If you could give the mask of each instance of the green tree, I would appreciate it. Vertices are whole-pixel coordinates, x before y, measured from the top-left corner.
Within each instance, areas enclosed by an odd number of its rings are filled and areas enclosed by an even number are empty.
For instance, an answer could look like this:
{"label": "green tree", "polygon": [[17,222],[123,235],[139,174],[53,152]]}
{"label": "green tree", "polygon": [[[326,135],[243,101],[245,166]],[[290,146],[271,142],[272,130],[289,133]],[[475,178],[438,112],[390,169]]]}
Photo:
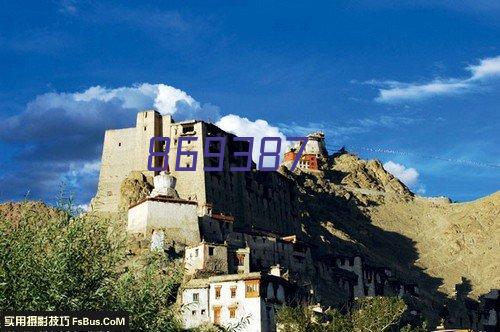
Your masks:
{"label": "green tree", "polygon": [[349,315],[344,315],[337,310],[338,309],[333,309],[332,311],[327,313],[329,324],[327,324],[327,326],[326,331],[339,332],[352,332],[353,330],[353,323]]}
{"label": "green tree", "polygon": [[294,307],[288,306],[283,306],[278,310],[277,315],[277,322],[279,326],[281,331],[292,332],[309,332],[324,331],[324,328],[321,323],[317,322],[314,316],[314,312],[309,307],[305,306],[298,306]]}
{"label": "green tree", "polygon": [[388,330],[392,326],[398,323],[400,320],[407,307],[403,299],[395,297],[375,297],[371,298],[362,298],[357,300],[354,310],[351,315],[354,329],[354,331],[360,331],[379,332]]}
{"label": "green tree", "polygon": [[27,202],[8,207],[17,213],[0,213],[0,308],[15,310],[125,310],[131,314],[131,326],[134,330],[155,331],[174,331],[180,328],[175,316],[174,303],[177,287],[182,277],[181,269],[175,264],[167,260],[164,255],[148,254],[144,257],[127,258],[127,240],[125,231],[122,223],[96,215],[73,216],[67,212],[57,210],[38,203]]}
{"label": "green tree", "polygon": [[284,307],[277,312],[278,323],[282,331],[303,332],[309,331],[360,332],[380,332],[388,330],[399,323],[407,307],[403,299],[392,297],[371,297],[358,299],[350,312],[343,314],[335,309],[327,313],[322,317],[317,317],[309,307],[302,306],[292,307]]}
{"label": "green tree", "polygon": [[178,286],[182,279],[182,275],[180,266],[175,266],[174,263],[166,261],[163,253],[149,252],[146,256],[134,264],[129,264],[127,271],[120,275],[118,279],[109,284],[108,288],[111,295],[112,302],[108,304],[111,308],[118,310],[126,310],[132,313],[130,320],[131,325],[135,330],[154,331],[174,331],[179,329],[180,323],[178,319],[178,309],[174,304]]}

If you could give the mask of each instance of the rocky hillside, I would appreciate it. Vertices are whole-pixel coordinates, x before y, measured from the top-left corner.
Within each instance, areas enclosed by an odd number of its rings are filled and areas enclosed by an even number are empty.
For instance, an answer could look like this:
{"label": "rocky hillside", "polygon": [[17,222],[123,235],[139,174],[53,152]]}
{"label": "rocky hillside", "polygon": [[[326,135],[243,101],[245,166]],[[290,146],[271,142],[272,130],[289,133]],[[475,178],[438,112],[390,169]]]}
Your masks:
{"label": "rocky hillside", "polygon": [[51,207],[44,203],[40,201],[25,201],[23,202],[8,202],[0,204],[0,222],[7,222],[11,223],[15,226],[21,219],[23,214],[29,213],[33,213],[40,216],[40,220],[46,220],[54,217],[63,215],[63,212],[55,208]]}
{"label": "rocky hillside", "polygon": [[318,177],[301,172],[297,174],[284,173],[298,181],[300,191],[302,226],[303,231],[317,243],[325,243],[324,250],[333,253],[349,254],[362,253],[374,264],[393,268],[398,275],[409,281],[415,281],[422,287],[423,296],[435,301],[446,296],[454,296],[455,285],[465,281],[472,286],[471,296],[476,297],[500,286],[500,268],[498,262],[498,250],[500,243],[500,192],[479,200],[467,203],[452,203],[447,199],[424,198],[416,196],[400,181],[385,170],[379,161],[374,160],[366,161],[348,153],[333,155],[324,169],[324,173]]}
{"label": "rocky hillside", "polygon": [[473,285],[471,295],[475,297],[488,292],[492,288],[500,288],[500,266],[498,258],[498,248],[500,248],[500,191],[490,196],[471,202],[458,204],[421,198],[417,198],[404,204],[392,201],[372,208],[367,211],[374,225],[387,231],[396,232],[414,240],[418,257],[415,264],[424,270],[430,276],[443,279],[443,283],[439,286],[439,290],[451,295],[455,290],[455,285],[460,283],[462,277],[469,279]]}

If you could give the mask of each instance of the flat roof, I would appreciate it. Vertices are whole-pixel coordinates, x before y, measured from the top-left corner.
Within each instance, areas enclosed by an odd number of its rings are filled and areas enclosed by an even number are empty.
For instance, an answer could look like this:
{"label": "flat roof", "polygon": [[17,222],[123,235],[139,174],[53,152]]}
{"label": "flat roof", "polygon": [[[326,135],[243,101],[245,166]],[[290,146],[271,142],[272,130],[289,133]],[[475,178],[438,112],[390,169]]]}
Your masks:
{"label": "flat roof", "polygon": [[226,282],[235,281],[245,280],[262,279],[262,278],[279,280],[286,284],[290,284],[290,282],[283,278],[278,276],[261,272],[249,272],[251,273],[232,274],[212,276],[207,278],[191,279],[181,288],[185,289],[208,288],[210,284]]}
{"label": "flat roof", "polygon": [[169,203],[187,204],[194,205],[198,205],[197,201],[192,201],[183,199],[164,196],[160,195],[161,196],[151,197],[147,197],[129,206],[129,210],[130,209],[147,201],[153,201]]}

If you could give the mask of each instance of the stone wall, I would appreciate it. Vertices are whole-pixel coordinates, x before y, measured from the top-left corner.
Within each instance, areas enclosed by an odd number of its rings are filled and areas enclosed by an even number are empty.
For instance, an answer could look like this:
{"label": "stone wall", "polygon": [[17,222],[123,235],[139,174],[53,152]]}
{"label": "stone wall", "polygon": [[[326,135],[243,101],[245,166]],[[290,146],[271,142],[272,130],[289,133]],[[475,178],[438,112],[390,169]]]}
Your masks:
{"label": "stone wall", "polygon": [[135,155],[136,142],[135,139],[136,132],[135,128],[126,128],[128,129],[108,130],[105,132],[99,179],[97,193],[91,204],[93,209],[104,212],[114,212],[118,211],[120,200],[120,188],[127,175],[135,169],[135,160],[130,157]]}

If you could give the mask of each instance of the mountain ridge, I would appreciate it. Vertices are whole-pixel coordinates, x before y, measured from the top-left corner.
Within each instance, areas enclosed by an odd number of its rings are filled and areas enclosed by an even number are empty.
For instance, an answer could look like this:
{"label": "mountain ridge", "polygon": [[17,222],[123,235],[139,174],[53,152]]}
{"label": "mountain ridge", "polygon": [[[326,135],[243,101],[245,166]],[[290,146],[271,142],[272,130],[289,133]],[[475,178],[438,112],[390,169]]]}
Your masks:
{"label": "mountain ridge", "polygon": [[[317,241],[323,241],[330,236],[328,245],[340,252],[346,251],[350,254],[362,253],[378,264],[390,266],[410,280],[422,284],[430,297],[455,296],[455,287],[465,279],[471,282],[471,297],[475,298],[500,285],[500,270],[496,260],[496,250],[500,245],[500,192],[468,202],[453,203],[446,197],[428,198],[416,195],[405,185],[386,170],[378,160],[364,160],[351,153],[343,152],[331,156],[321,173],[307,174],[301,171],[284,174],[296,180],[305,200],[301,211],[307,216],[303,220],[302,228]],[[319,195],[314,199],[307,198],[315,193]]]}

